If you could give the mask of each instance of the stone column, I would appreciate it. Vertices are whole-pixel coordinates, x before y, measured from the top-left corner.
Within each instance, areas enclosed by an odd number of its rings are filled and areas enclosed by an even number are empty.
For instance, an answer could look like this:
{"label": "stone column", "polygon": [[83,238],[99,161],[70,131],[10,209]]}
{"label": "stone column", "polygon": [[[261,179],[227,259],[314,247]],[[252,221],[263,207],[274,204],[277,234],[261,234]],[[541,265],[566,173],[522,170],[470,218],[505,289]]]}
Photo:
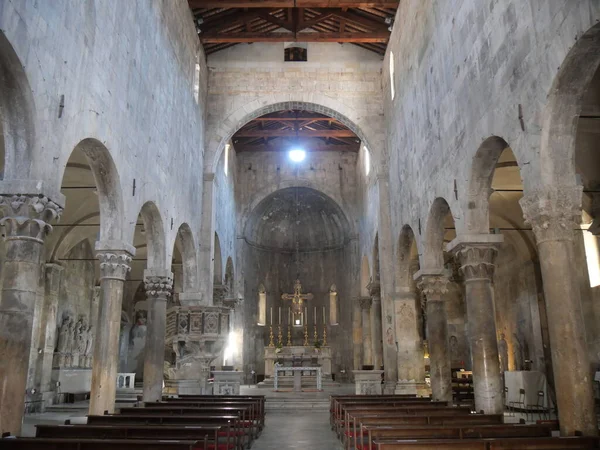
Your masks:
{"label": "stone column", "polygon": [[45,267],[45,300],[43,314],[42,332],[44,335],[44,345],[43,352],[40,389],[42,393],[44,406],[50,406],[53,393],[53,389],[51,382],[53,359],[56,341],[57,323],[57,313],[59,298],[59,292],[62,272],[64,268],[60,265],[55,263],[48,263]]}
{"label": "stone column", "polygon": [[50,222],[61,214],[62,208],[48,198],[41,195],[0,195],[0,210],[3,215],[0,225],[4,226],[6,255],[1,273],[0,328],[0,433],[20,434],[24,405],[24,397],[27,381],[34,311],[41,272],[41,259],[45,237],[51,230]]}
{"label": "stone column", "polygon": [[214,243],[216,214],[215,201],[216,194],[215,177],[215,173],[205,173],[203,179],[202,212],[202,216],[199,241],[200,245],[198,257],[200,278],[198,285],[200,287],[201,299],[197,302],[201,305],[211,305],[213,297],[214,269]]}
{"label": "stone column", "polygon": [[361,308],[362,314],[363,355],[363,360],[362,365],[373,365],[373,347],[372,343],[371,320],[371,309],[372,301],[371,297],[359,297],[359,303]]}
{"label": "stone column", "polygon": [[582,267],[574,268],[574,230],[580,227],[582,186],[568,187],[558,187],[554,186],[531,192],[520,201],[526,221],[531,224],[537,243],[545,297],[556,394],[561,435],[572,435],[578,432],[588,435],[597,435],[598,431],[593,399],[592,376],[586,344],[581,305],[580,291],[574,270],[586,270]]}
{"label": "stone column", "polygon": [[361,369],[361,365],[363,348],[363,343],[362,339],[363,335],[362,326],[362,309],[360,305],[360,297],[355,299],[353,303],[352,317],[353,355],[353,367],[355,371]]}
{"label": "stone column", "polygon": [[162,396],[166,327],[167,303],[169,298],[172,294],[173,280],[172,272],[148,269],[144,273],[144,280],[148,304],[148,314],[144,366],[143,399],[146,403],[160,401]]}
{"label": "stone column", "polygon": [[381,306],[382,334],[380,338],[382,342],[385,388],[385,394],[393,394],[398,379],[397,366],[397,352],[394,321],[394,283],[395,275],[394,271],[396,266],[394,258],[394,237],[392,236],[389,187],[389,172],[387,167],[379,167],[377,177],[379,201],[378,216],[379,220],[378,241],[380,265],[380,275],[381,291],[379,296]]}
{"label": "stone column", "polygon": [[500,371],[494,304],[494,293],[492,283],[495,268],[494,263],[497,252],[497,247],[503,240],[503,235],[459,236],[447,246],[447,250],[454,252],[459,262],[465,285],[465,299],[467,311],[467,326],[473,369],[473,380],[476,412],[482,411],[487,414],[502,414],[504,410],[502,395],[502,383]]}
{"label": "stone column", "polygon": [[399,294],[395,299],[395,319],[396,335],[398,351],[398,381],[395,392],[399,394],[416,394],[423,389],[425,381],[425,371],[423,345],[418,326],[418,313],[417,308],[419,305],[416,292],[411,288],[409,288]]}
{"label": "stone column", "polygon": [[101,286],[94,286],[92,294],[92,298],[90,312],[90,326],[92,331],[95,336],[97,332],[100,302],[101,296]]}
{"label": "stone column", "polygon": [[135,248],[120,242],[99,242],[95,245],[100,266],[101,298],[97,326],[94,341],[94,346],[91,391],[89,414],[102,415],[105,411],[114,412],[116,392],[116,378],[118,370],[120,325],[124,283],[130,268],[131,259],[135,252]]}
{"label": "stone column", "polygon": [[371,312],[371,337],[373,349],[373,363],[376,370],[380,370],[383,363],[383,346],[382,323],[382,315],[380,283],[377,281],[373,281],[368,284],[367,288],[372,299]]}
{"label": "stone column", "polygon": [[443,401],[452,402],[451,374],[451,363],[448,345],[448,333],[446,309],[443,297],[447,292],[448,278],[443,268],[438,270],[419,270],[414,277],[426,298],[427,332],[427,338],[429,346],[432,395],[433,401]]}

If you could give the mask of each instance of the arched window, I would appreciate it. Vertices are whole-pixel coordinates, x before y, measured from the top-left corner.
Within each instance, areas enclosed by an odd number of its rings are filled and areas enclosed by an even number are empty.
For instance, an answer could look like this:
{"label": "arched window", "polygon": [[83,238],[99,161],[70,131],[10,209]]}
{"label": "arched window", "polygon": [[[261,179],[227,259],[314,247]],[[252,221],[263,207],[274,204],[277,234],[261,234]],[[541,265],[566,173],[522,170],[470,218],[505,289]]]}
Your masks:
{"label": "arched window", "polygon": [[266,290],[263,284],[260,284],[258,288],[258,326],[266,326]]}
{"label": "arched window", "polygon": [[230,144],[226,144],[224,152],[224,173],[226,177],[228,175],[228,171],[229,157]]}
{"label": "arched window", "polygon": [[371,161],[370,160],[370,153],[367,147],[363,145],[364,159],[365,175],[368,176],[370,172]]}
{"label": "arched window", "polygon": [[197,54],[196,57],[194,73],[193,92],[194,98],[197,104],[199,102],[200,72],[200,63],[199,54]]}
{"label": "arched window", "polygon": [[390,82],[391,97],[392,101],[394,100],[395,96],[395,77],[394,73],[395,67],[394,58],[394,54],[391,50],[390,52],[389,65],[389,74],[390,78],[389,82]]}

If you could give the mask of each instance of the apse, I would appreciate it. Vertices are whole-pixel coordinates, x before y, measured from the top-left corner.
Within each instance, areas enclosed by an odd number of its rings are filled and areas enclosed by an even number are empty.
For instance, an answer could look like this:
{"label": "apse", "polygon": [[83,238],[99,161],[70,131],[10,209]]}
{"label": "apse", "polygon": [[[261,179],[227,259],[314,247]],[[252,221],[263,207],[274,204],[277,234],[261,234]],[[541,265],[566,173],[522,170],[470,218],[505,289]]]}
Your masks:
{"label": "apse", "polygon": [[[352,239],[351,222],[338,203],[322,192],[308,187],[291,187],[279,190],[266,197],[248,214],[243,231],[243,247],[245,290],[244,364],[263,376],[269,368],[265,355],[270,344],[276,345],[281,341],[283,346],[302,347],[307,341],[311,349],[315,341],[324,342],[331,355],[332,373],[352,369],[352,341],[337,330],[351,329],[351,298],[356,270],[356,241]],[[294,309],[292,297],[298,285],[299,280],[302,295],[306,295],[301,307]]]}

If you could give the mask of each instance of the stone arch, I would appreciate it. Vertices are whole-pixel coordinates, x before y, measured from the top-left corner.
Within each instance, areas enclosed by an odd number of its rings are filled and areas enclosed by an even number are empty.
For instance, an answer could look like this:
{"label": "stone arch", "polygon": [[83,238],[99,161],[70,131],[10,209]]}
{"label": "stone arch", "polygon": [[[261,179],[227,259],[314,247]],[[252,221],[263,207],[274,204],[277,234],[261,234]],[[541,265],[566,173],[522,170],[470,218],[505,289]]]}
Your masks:
{"label": "stone arch", "polygon": [[444,221],[447,214],[452,212],[448,203],[443,197],[437,197],[434,201],[430,209],[427,221],[424,246],[424,251],[422,255],[421,268],[430,269],[440,269],[444,267],[444,246],[443,248],[445,231],[444,226]]}
{"label": "stone arch", "polygon": [[219,284],[223,283],[223,267],[220,240],[218,235],[215,231],[214,240],[214,250],[213,263],[214,267],[213,274],[213,280],[215,284]]}
{"label": "stone arch", "polygon": [[[354,132],[375,156],[384,152],[382,147],[379,153],[375,150],[379,147],[372,147],[373,142],[369,141],[360,126],[362,114],[333,98],[327,97],[321,97],[322,105],[307,101],[291,101],[284,99],[285,95],[281,93],[282,101],[265,105],[265,101],[261,102],[258,100],[244,107],[231,112],[228,117],[221,121],[223,125],[221,131],[208,142],[206,155],[208,159],[205,165],[212,173],[216,173],[218,163],[226,145],[240,128],[250,121],[266,114],[283,110],[297,109],[324,114],[337,119]],[[257,108],[248,113],[248,110],[255,104]]]}
{"label": "stone arch", "polygon": [[166,242],[164,228],[164,224],[159,209],[153,201],[147,201],[142,207],[140,213],[146,234],[147,256],[147,269],[166,269]]}
{"label": "stone arch", "polygon": [[187,223],[182,223],[177,232],[175,243],[178,249],[182,259],[183,274],[182,281],[182,288],[183,292],[196,292],[198,289],[198,283],[199,277],[197,255],[194,237],[191,228]]}
{"label": "stone arch", "polygon": [[505,149],[510,147],[508,143],[500,137],[496,136],[491,136],[484,141],[477,151],[472,161],[471,174],[469,181],[467,198],[468,204],[466,209],[467,213],[466,228],[468,231],[478,233],[489,233],[489,199],[492,192],[491,185],[497,163],[500,156]]}
{"label": "stone arch", "polygon": [[100,241],[111,240],[118,240],[122,238],[122,221],[124,216],[124,212],[119,176],[116,166],[110,152],[104,144],[94,138],[86,138],[79,142],[75,147],[73,151],[80,151],[85,155],[91,169],[95,184],[97,189],[100,212]]}
{"label": "stone arch", "polygon": [[0,134],[3,138],[3,142],[0,142],[0,158],[4,167],[2,179],[29,179],[33,160],[33,152],[36,144],[34,120],[35,108],[32,91],[25,73],[24,67],[14,49],[5,34],[0,29]]}
{"label": "stone arch", "polygon": [[414,232],[410,225],[404,225],[401,231],[398,241],[397,268],[397,284],[398,288],[403,289],[410,288],[414,282],[412,278],[413,274],[412,265],[416,262],[418,265],[418,257],[419,259],[417,244]]}
{"label": "stone arch", "polygon": [[596,24],[583,34],[566,56],[554,81],[549,94],[548,101],[543,111],[540,156],[540,172],[542,184],[546,186],[576,186],[575,152],[576,148],[577,125],[583,104],[583,97],[600,65],[600,24]]}
{"label": "stone arch", "polygon": [[371,272],[369,264],[369,259],[365,254],[362,259],[361,267],[360,280],[360,291],[362,296],[368,296],[369,294],[367,287],[371,279]]}

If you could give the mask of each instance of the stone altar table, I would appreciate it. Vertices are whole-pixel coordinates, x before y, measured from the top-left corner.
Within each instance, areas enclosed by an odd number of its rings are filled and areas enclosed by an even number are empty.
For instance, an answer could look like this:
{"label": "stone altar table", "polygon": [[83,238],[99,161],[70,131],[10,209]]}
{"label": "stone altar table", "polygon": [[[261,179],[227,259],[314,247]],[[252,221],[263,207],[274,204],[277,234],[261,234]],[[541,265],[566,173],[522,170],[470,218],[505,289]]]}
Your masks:
{"label": "stone altar table", "polygon": [[213,391],[214,395],[240,395],[240,387],[245,373],[238,371],[213,371],[214,378],[213,387]]}
{"label": "stone altar table", "polygon": [[274,366],[274,388],[276,392],[278,389],[278,384],[279,372],[285,372],[292,371],[294,374],[294,392],[301,392],[301,376],[303,371],[309,372],[316,371],[317,390],[322,391],[322,371],[321,367],[294,367]]}
{"label": "stone altar table", "polygon": [[[314,361],[316,358],[316,364],[320,366],[324,377],[331,377],[331,365],[332,353],[330,347],[321,347],[317,353],[313,346],[287,346],[280,349],[278,354],[275,347],[265,347],[265,377],[270,377],[274,376],[274,366],[276,361],[281,361],[284,365],[291,366],[293,361],[301,361],[301,366],[315,366]],[[313,367],[312,370],[316,369]]]}
{"label": "stone altar table", "polygon": [[382,390],[381,377],[384,371],[382,370],[353,370],[355,381],[355,391],[356,395],[382,395]]}

